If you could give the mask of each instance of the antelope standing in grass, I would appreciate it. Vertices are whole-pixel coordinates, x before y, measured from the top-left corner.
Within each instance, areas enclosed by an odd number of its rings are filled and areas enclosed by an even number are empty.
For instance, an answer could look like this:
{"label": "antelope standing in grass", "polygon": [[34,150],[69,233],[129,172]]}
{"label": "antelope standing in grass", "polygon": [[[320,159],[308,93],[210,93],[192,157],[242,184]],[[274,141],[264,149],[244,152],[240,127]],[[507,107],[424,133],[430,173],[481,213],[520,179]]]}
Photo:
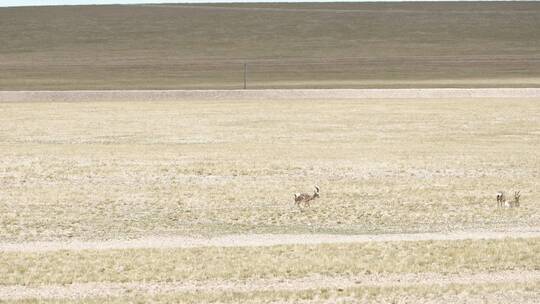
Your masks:
{"label": "antelope standing in grass", "polygon": [[516,191],[515,193],[514,191],[514,202],[513,202],[515,207],[519,207],[520,205],[519,198],[520,200],[520,191]]}
{"label": "antelope standing in grass", "polygon": [[500,191],[498,192],[496,197],[497,201],[497,207],[503,207],[505,201],[506,201],[505,193],[504,191]]}
{"label": "antelope standing in grass", "polygon": [[500,207],[511,208],[520,206],[520,191],[515,191],[514,193],[514,197],[513,201],[511,201],[507,200],[506,195],[504,191],[499,191],[496,196],[497,200],[497,206]]}
{"label": "antelope standing in grass", "polygon": [[313,194],[314,195],[311,195],[307,193],[295,193],[294,196],[295,203],[297,207],[300,207],[301,202],[302,204],[303,202],[305,206],[309,207],[311,201],[319,197],[320,188],[316,185],[314,186],[315,190]]}

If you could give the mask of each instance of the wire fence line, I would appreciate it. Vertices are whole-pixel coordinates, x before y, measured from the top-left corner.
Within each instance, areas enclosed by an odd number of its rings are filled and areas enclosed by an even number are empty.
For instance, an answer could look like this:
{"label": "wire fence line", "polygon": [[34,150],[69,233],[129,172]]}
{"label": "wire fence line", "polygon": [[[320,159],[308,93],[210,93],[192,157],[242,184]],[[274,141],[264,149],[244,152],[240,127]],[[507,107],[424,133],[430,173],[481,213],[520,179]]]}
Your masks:
{"label": "wire fence line", "polygon": [[83,59],[70,62],[38,62],[31,64],[0,63],[0,72],[10,75],[6,80],[0,79],[0,89],[9,90],[8,84],[19,81],[23,83],[30,79],[44,82],[47,87],[66,82],[75,85],[91,85],[93,89],[127,86],[136,86],[144,83],[144,87],[191,88],[231,88],[240,89],[295,86],[300,87],[327,86],[358,87],[370,82],[393,81],[410,82],[414,80],[426,81],[440,79],[476,79],[497,78],[502,79],[531,77],[535,79],[540,79],[540,55],[449,55],[381,56],[281,58],[234,58],[192,59],[175,56],[168,58],[148,58],[132,60],[128,58],[97,58],[93,60]]}
{"label": "wire fence line", "polygon": [[[479,56],[446,56],[370,57],[318,58],[292,59],[269,59],[197,62],[176,62],[169,63],[164,72],[185,82],[196,81],[200,84],[209,83],[221,83],[243,89],[270,86],[279,87],[289,85],[309,86],[314,85],[331,85],[354,86],[362,82],[367,83],[375,81],[401,81],[441,79],[453,78],[457,79],[480,78],[490,77],[495,78],[513,76],[517,77],[540,76],[540,56],[532,56],[524,58],[520,56]],[[159,66],[154,67],[159,70]]]}

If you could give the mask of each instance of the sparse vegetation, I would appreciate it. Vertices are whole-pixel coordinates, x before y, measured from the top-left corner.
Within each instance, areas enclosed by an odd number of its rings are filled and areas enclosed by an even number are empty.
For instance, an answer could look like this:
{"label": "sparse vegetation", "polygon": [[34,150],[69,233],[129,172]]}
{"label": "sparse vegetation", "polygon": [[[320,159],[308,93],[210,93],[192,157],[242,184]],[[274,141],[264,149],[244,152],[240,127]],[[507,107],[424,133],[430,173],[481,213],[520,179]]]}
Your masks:
{"label": "sparse vegetation", "polygon": [[[462,99],[458,100],[398,100],[186,101],[154,103],[46,103],[0,104],[0,149],[0,240],[7,241],[132,238],[153,235],[211,235],[235,233],[362,233],[497,229],[534,226],[540,224],[539,159],[539,100]],[[308,189],[318,182],[324,192],[304,213],[294,207],[292,194],[299,189]],[[494,193],[500,189],[521,189],[524,198],[520,208],[498,209],[494,203]],[[310,116],[309,123],[297,117]]]}
{"label": "sparse vegetation", "polygon": [[527,304],[536,304],[540,287],[539,281],[522,284],[509,283],[503,284],[454,284],[442,286],[438,285],[431,285],[408,287],[367,287],[345,288],[327,288],[311,290],[293,291],[226,292],[206,292],[202,291],[182,293],[163,294],[151,296],[135,295],[113,298],[93,298],[62,300],[34,300],[6,301],[3,303],[84,303],[89,304],[106,302],[111,303],[169,303],[173,302],[192,303],[289,303],[311,303],[315,304],[322,303],[356,303],[360,301],[364,303],[423,303],[431,301],[444,303],[481,302],[485,301],[506,304],[520,303]]}
{"label": "sparse vegetation", "polygon": [[91,282],[163,282],[221,280],[227,281],[276,278],[287,279],[301,278],[315,275],[338,276],[349,275],[403,273],[470,273],[486,271],[491,272],[507,270],[538,270],[540,261],[537,256],[540,246],[540,238],[526,239],[401,242],[352,244],[295,245],[264,247],[236,247],[224,248],[216,247],[185,249],[146,249],[95,251],[91,250],[79,251],[65,251],[42,253],[0,253],[0,285],[10,285],[65,284]]}
{"label": "sparse vegetation", "polygon": [[[500,229],[529,229],[539,224],[538,170],[538,99],[347,100],[214,101],[182,100],[175,102],[25,103],[0,103],[0,144],[3,154],[0,165],[0,241],[119,239],[158,235],[218,235],[232,233],[360,233]],[[437,274],[471,274],[510,271],[538,272],[539,239],[535,238],[482,241],[441,241],[222,248],[106,250],[102,251],[0,252],[0,300],[14,288],[49,288],[47,284],[77,289],[76,283],[101,284],[164,282],[206,282],[218,280],[224,284],[269,279],[282,280],[324,277]],[[299,291],[206,291],[202,293],[184,292],[141,292],[141,297],[150,301],[213,302],[218,296],[225,302],[282,300],[315,302],[327,295],[330,301],[359,297],[389,302],[407,293],[419,301],[443,295],[453,302],[467,296],[533,303],[537,281],[531,280],[521,285],[510,282],[496,293],[487,282],[478,282],[478,286],[446,284],[430,293],[423,284],[405,288],[316,288]],[[520,208],[502,209],[493,205],[493,192],[499,189],[519,189],[527,195]],[[290,193],[317,183],[325,190],[312,206],[301,212],[295,207]],[[109,300],[128,303],[138,296],[125,293]],[[80,301],[102,301],[94,296]],[[309,121],[296,118],[309,115]]]}
{"label": "sparse vegetation", "polygon": [[[206,98],[185,97],[169,102],[148,99],[143,102],[96,99],[83,92],[90,101],[68,100],[58,103],[58,93],[49,91],[50,102],[13,102],[15,93],[0,105],[0,303],[105,303],[425,303],[537,303],[540,298],[540,99],[526,89],[522,98],[479,98],[363,99],[312,98],[301,91],[290,100],[251,95],[255,100],[237,100],[219,91],[205,92]],[[0,90],[145,89],[242,88],[245,65],[248,88],[540,87],[540,6],[533,2],[437,3],[269,3],[0,8]],[[315,192],[298,193],[315,185]],[[497,192],[502,189],[517,189],[512,193]]]}
{"label": "sparse vegetation", "polygon": [[[536,254],[540,248],[540,238],[484,241],[437,241],[318,245],[290,245],[286,246],[176,249],[144,249],[93,251],[64,251],[44,253],[0,253],[0,298],[12,286],[27,288],[46,288],[48,297],[70,298],[61,291],[63,287],[72,288],[76,299],[90,291],[92,296],[79,302],[103,301],[92,298],[116,290],[107,300],[118,302],[131,302],[134,297],[148,301],[228,302],[246,299],[255,302],[274,300],[297,302],[299,298],[311,301],[346,297],[350,299],[357,297],[378,301],[407,296],[420,301],[442,296],[448,300],[471,296],[490,296],[508,301],[518,299],[530,301],[538,296],[538,270],[540,266]],[[473,276],[480,272],[483,279],[457,283],[448,278],[455,274]],[[503,273],[505,284],[489,283],[490,276],[509,270],[516,274],[509,278]],[[529,280],[519,277],[531,272],[536,274]],[[420,279],[424,277],[441,279]]]}

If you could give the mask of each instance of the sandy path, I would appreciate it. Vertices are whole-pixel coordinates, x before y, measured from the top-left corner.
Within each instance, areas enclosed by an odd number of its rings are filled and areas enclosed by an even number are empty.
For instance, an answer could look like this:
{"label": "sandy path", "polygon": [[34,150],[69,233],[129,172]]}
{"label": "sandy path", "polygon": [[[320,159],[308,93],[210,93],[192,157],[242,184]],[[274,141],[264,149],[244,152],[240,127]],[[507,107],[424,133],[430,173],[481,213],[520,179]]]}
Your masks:
{"label": "sandy path", "polygon": [[151,283],[147,282],[117,283],[98,282],[94,283],[77,283],[68,285],[12,286],[0,286],[0,299],[7,300],[38,298],[73,298],[116,296],[140,294],[152,295],[165,293],[202,291],[211,292],[227,291],[246,292],[271,290],[276,291],[294,291],[325,288],[372,287],[406,287],[418,285],[480,284],[512,282],[512,283],[540,281],[540,271],[504,271],[500,272],[465,274],[453,274],[447,275],[435,273],[370,275],[349,276],[345,277],[314,276],[298,279],[259,279],[243,281],[229,281],[217,280]]}
{"label": "sandy path", "polygon": [[64,250],[101,250],[124,249],[153,248],[183,248],[206,247],[244,247],[300,244],[304,245],[315,244],[347,243],[405,241],[447,240],[486,239],[521,238],[531,238],[540,237],[540,227],[527,230],[491,231],[469,231],[442,233],[381,234],[365,235],[342,235],[320,234],[298,234],[294,235],[276,234],[228,235],[210,238],[202,238],[178,236],[170,237],[153,237],[130,240],[91,241],[51,242],[5,243],[0,243],[0,252],[40,252]]}
{"label": "sandy path", "polygon": [[499,88],[469,89],[445,88],[443,89],[278,89],[256,90],[119,90],[97,91],[0,91],[0,102],[81,102],[104,101],[166,101],[191,100],[237,100],[242,99],[257,100],[272,99],[276,100],[283,99],[364,99],[391,98],[540,98],[540,88]]}

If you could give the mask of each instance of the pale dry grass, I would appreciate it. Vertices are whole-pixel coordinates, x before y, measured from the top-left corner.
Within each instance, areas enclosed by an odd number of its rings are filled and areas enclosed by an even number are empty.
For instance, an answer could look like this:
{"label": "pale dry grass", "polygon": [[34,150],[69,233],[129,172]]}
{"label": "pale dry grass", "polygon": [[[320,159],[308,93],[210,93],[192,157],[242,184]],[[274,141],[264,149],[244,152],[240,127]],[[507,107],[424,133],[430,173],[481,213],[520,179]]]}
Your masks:
{"label": "pale dry grass", "polygon": [[300,245],[287,245],[268,247],[233,247],[229,248],[215,247],[183,249],[135,249],[98,251],[92,250],[31,253],[0,253],[0,285],[67,284],[93,282],[166,282],[220,280],[226,281],[260,279],[291,279],[307,277],[316,275],[337,276],[420,273],[459,273],[491,272],[511,270],[540,270],[540,261],[537,256],[540,249],[539,238],[527,239],[401,242],[350,244]]}
{"label": "pale dry grass", "polygon": [[[337,100],[186,101],[153,103],[48,103],[0,104],[0,241],[84,239],[103,239],[175,234],[220,234],[253,232],[282,233],[318,232],[348,233],[434,231],[537,226],[540,221],[539,186],[540,108],[538,99],[449,99],[443,100]],[[495,194],[499,189],[523,191],[521,208],[502,210],[496,208]],[[310,191],[315,183],[321,185],[321,196],[309,210],[301,211],[293,207],[293,192]]]}
{"label": "pale dry grass", "polygon": [[[256,303],[274,301],[297,302],[301,299],[315,303],[319,300],[357,299],[387,301],[391,299],[427,300],[442,299],[453,302],[473,295],[479,299],[489,295],[494,302],[514,300],[529,301],[538,297],[538,280],[540,240],[536,239],[508,239],[504,240],[396,242],[337,245],[297,245],[245,248],[143,249],[96,251],[67,251],[44,253],[0,253],[0,299],[10,299],[10,286],[30,288],[28,294],[33,295],[32,288],[42,289],[40,298],[77,298],[81,301],[103,301],[103,298],[93,299],[97,295],[121,296],[107,301],[126,302],[137,301],[228,302],[249,300]],[[91,298],[81,300],[86,294]],[[15,298],[25,296],[24,292]]]}
{"label": "pale dry grass", "polygon": [[478,284],[453,284],[444,286],[436,285],[429,285],[409,287],[366,287],[344,288],[329,288],[295,291],[268,291],[246,292],[207,292],[203,291],[149,295],[128,295],[120,297],[106,297],[74,299],[61,299],[47,300],[43,299],[7,300],[2,303],[143,303],[260,303],[390,303],[394,304],[403,303],[487,303],[526,303],[537,304],[540,282],[531,282],[529,283]]}

